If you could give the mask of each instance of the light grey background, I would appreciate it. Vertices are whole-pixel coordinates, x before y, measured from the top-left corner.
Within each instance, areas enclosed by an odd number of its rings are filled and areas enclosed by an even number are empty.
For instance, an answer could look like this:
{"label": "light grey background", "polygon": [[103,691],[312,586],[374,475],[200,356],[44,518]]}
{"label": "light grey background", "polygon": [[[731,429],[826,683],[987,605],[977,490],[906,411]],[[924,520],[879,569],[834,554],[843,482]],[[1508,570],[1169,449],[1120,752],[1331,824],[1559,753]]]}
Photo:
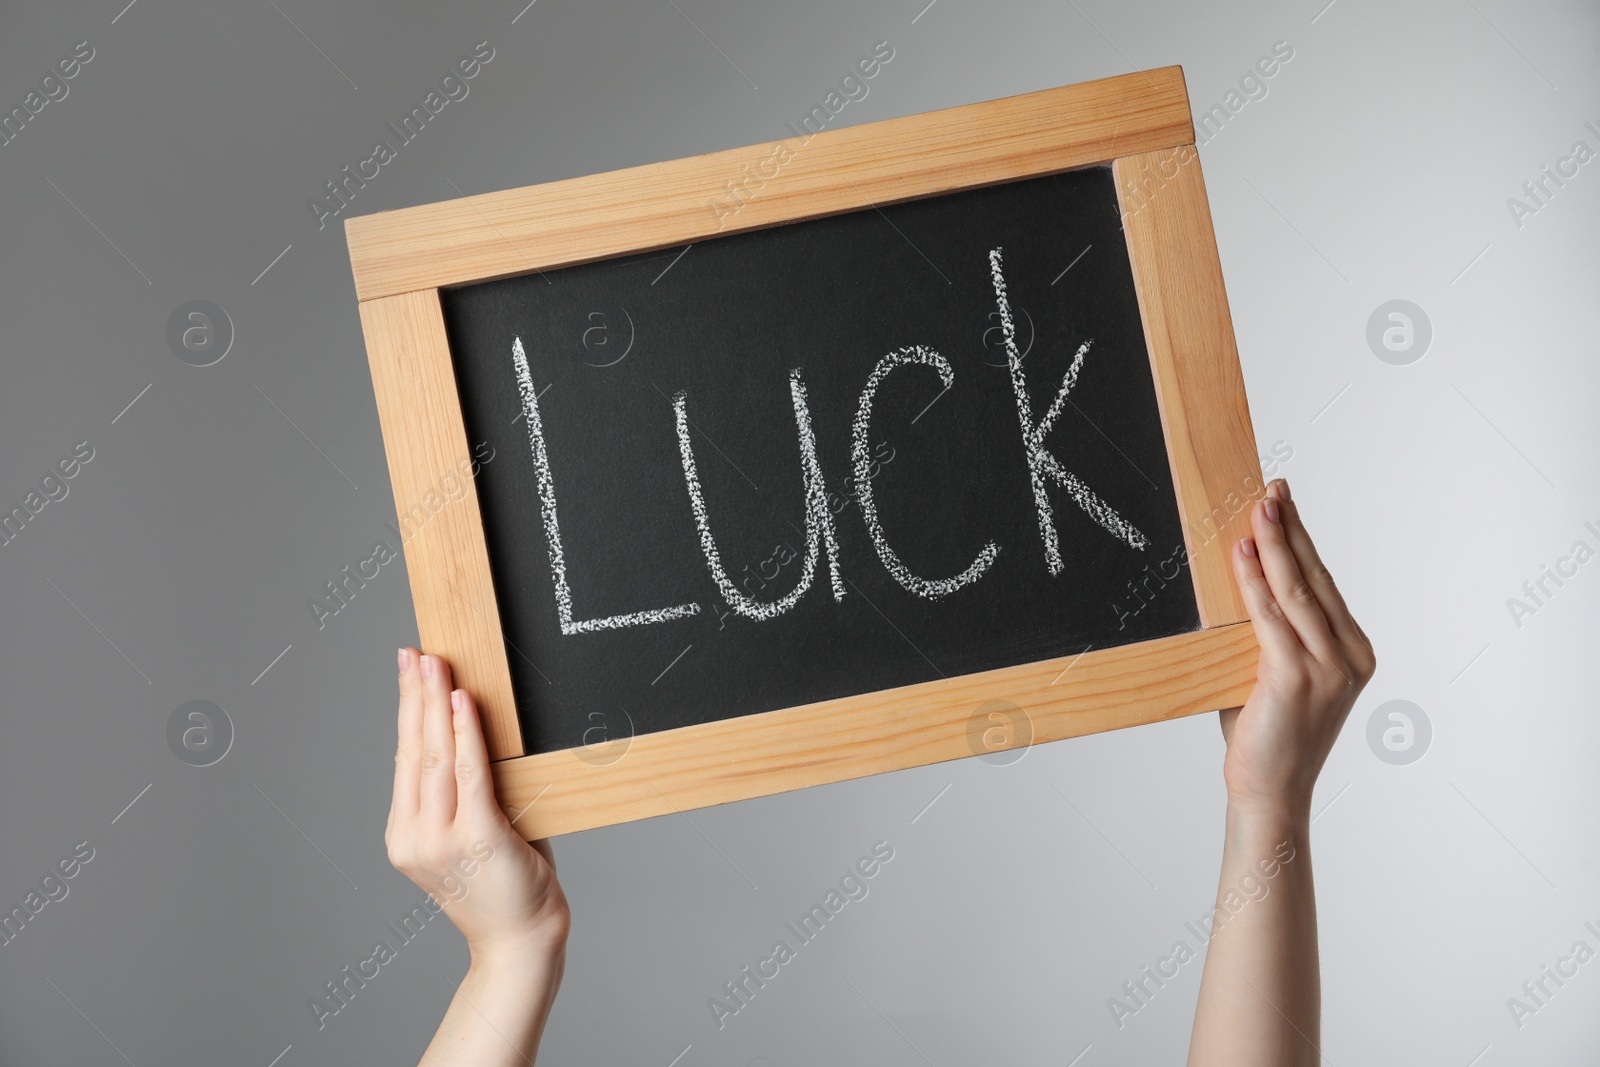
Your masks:
{"label": "light grey background", "polygon": [[[8,3],[0,15],[0,105],[9,110],[80,39],[97,55],[1,154],[0,508],[10,509],[81,439],[96,456],[12,543],[1,545],[0,905],[9,910],[79,840],[96,856],[0,956],[0,1059],[9,1064],[405,1063],[419,1055],[466,964],[459,936],[431,926],[320,1032],[307,1004],[420,896],[384,859],[393,722],[393,648],[416,639],[405,577],[391,566],[320,632],[306,601],[383,536],[393,508],[341,229],[318,230],[306,203],[483,39],[496,58],[352,206],[359,214],[776,139],[880,39],[897,53],[840,124],[870,121],[1180,62],[1197,111],[1213,105],[1280,39],[1295,56],[1201,152],[1259,443],[1293,448],[1283,471],[1381,658],[1319,785],[1315,831],[1328,1063],[1459,1065],[1590,1063],[1600,1048],[1600,962],[1589,963],[1518,1029],[1505,1002],[1600,922],[1600,727],[1595,710],[1600,562],[1590,562],[1518,627],[1506,602],[1597,523],[1600,162],[1589,163],[1519,229],[1506,201],[1600,125],[1600,13],[1593,2],[1021,3],[732,4],[715,0],[427,4]],[[1106,1004],[1211,906],[1222,835],[1221,742],[1212,715],[1032,749],[1013,767],[970,760],[582,834],[556,843],[575,918],[566,980],[544,1044],[549,1064],[1154,1064],[1182,1059],[1201,968],[1191,963],[1119,1031]],[[719,1033],[705,1004],[880,838],[896,857],[827,931]],[[167,349],[167,316],[191,298],[225,307],[238,336],[219,364],[196,369]],[[192,698],[220,704],[237,732],[226,758],[201,769],[168,751],[167,717]],[[1367,317],[1390,299],[1413,300],[1432,320],[1432,346],[1419,363],[1389,366],[1366,346]],[[1432,720],[1432,745],[1420,762],[1391,766],[1367,747],[1367,717],[1390,699],[1413,700]]]}

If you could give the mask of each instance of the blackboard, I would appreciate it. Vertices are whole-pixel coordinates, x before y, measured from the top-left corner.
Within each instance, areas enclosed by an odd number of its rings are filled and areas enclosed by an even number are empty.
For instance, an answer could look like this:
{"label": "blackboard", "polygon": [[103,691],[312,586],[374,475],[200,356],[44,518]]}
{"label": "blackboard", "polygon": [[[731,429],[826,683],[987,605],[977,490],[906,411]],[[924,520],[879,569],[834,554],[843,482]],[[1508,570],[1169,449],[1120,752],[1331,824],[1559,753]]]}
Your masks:
{"label": "blackboard", "polygon": [[[345,219],[346,234],[421,646],[449,660],[456,683],[475,696],[501,810],[529,840],[975,755],[1008,764],[1033,745],[1240,705],[1254,682],[1258,654],[1230,557],[1263,486],[1182,70],[1167,67],[856,126]],[[439,471],[473,470],[443,497]]]}
{"label": "blackboard", "polygon": [[[467,437],[495,450],[477,477],[479,506],[526,752],[548,752],[1189,632],[1200,624],[1112,168],[1096,166],[698,241],[693,244],[439,291]],[[707,544],[734,589],[732,597],[715,581]],[[1022,419],[1049,429],[1030,450]],[[874,544],[870,510],[892,558]],[[552,554],[552,501],[562,565]]]}

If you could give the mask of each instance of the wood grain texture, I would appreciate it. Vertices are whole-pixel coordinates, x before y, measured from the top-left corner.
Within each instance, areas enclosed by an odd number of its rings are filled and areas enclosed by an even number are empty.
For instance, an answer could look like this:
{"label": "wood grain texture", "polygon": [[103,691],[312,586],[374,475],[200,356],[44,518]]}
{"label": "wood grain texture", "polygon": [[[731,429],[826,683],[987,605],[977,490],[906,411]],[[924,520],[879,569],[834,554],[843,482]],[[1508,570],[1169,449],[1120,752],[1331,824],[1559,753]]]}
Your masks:
{"label": "wood grain texture", "polygon": [[[775,175],[750,188],[732,216],[709,205],[742,170],[772,150],[759,146],[350,220],[347,232],[396,499],[401,518],[426,505],[404,542],[422,644],[448,658],[483,710],[499,801],[526,837],[533,839],[979,754],[1030,742],[1022,733],[996,743],[986,714],[996,701],[1023,711],[1036,743],[1240,705],[1253,682],[1258,651],[1232,580],[1228,554],[1233,540],[1247,529],[1247,501],[1262,492],[1255,447],[1181,71],[1169,68],[816,135],[794,149]],[[437,288],[674,246],[709,237],[1113,161],[1113,165],[1202,624],[1195,633],[635,737],[622,748],[524,755],[475,489],[437,509],[428,504],[430,491],[469,453]]]}
{"label": "wood grain texture", "polygon": [[[675,246],[709,237],[846,212],[951,191],[1037,176],[1190,142],[1194,135],[1181,68],[1175,66],[788,139],[788,158],[774,157],[775,144],[758,145],[349,219],[346,232],[358,296],[363,301],[396,294],[480,281]],[[742,183],[739,200],[729,200],[729,182]]]}
{"label": "wood grain texture", "polygon": [[1193,144],[1176,149],[1143,153],[1114,160],[1123,224],[1143,320],[1202,625],[1212,627],[1244,621],[1248,617],[1233,578],[1230,554],[1235,540],[1249,533],[1249,504],[1265,492],[1200,163]]}
{"label": "wood grain texture", "polygon": [[1241,705],[1255,677],[1257,648],[1249,625],[1235,625],[986,672],[636,737],[616,761],[599,767],[566,750],[499,762],[493,766],[498,800],[523,836],[534,839],[1011,748],[1028,741],[1020,732],[986,745],[988,701],[1008,701],[1026,712],[1034,744]]}
{"label": "wood grain texture", "polygon": [[[422,649],[446,657],[453,669],[455,683],[477,697],[491,760],[520,756],[524,752],[474,482],[459,466],[470,457],[437,290],[430,290],[361,302],[360,312],[394,493]],[[465,486],[458,498],[447,490],[450,485]]]}

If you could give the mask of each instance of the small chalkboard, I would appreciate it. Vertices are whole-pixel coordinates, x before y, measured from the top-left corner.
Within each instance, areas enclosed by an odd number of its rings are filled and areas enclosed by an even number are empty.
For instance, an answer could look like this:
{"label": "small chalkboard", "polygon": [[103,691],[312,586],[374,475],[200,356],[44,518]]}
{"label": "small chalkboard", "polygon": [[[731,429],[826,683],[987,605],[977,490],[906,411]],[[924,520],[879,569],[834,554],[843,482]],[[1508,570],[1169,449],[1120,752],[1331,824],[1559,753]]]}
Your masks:
{"label": "small chalkboard", "polygon": [[[531,838],[967,754],[994,756],[1042,740],[1238,704],[1255,654],[1226,570],[1226,552],[1260,483],[1180,73],[1171,69],[813,136],[787,149],[746,149],[350,221],[350,243],[424,646],[449,656],[484,710],[502,803]],[[470,453],[473,477],[453,499],[427,495],[431,476]],[[776,171],[728,199],[727,176],[760,151]]]}
{"label": "small chalkboard", "polygon": [[[705,241],[686,251],[640,255],[445,291],[442,299],[469,441],[488,441],[497,457],[478,474],[478,491],[505,636],[525,746],[530,753],[580,747],[609,733],[648,733],[1187,632],[1199,624],[1112,173],[1103,166]],[[1169,588],[1136,594],[1140,578],[1170,558]]]}

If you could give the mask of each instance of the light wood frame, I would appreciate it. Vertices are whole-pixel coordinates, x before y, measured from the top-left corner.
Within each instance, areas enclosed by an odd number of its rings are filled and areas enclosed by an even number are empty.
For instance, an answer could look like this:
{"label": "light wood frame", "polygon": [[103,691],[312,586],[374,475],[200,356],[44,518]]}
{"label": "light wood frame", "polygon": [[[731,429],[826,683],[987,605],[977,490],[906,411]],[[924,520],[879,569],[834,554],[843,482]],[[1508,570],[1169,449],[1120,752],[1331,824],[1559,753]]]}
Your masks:
{"label": "light wood frame", "polygon": [[986,701],[1005,700],[1021,708],[1031,724],[994,748],[1059,739],[1240,705],[1254,678],[1257,649],[1230,572],[1230,545],[1248,532],[1248,502],[1264,492],[1181,68],[1169,67],[818,134],[805,141],[731,216],[710,206],[745,165],[771,154],[771,145],[742,148],[347,220],[347,239],[396,502],[402,518],[469,453],[438,289],[685,244],[727,234],[1108,163],[1113,167],[1202,627],[1193,633],[634,737],[616,762],[581,759],[571,750],[525,755],[475,487],[413,529],[404,546],[422,646],[449,659],[458,682],[479,700],[499,799],[524,836],[533,839],[972,755],[971,720]]}

